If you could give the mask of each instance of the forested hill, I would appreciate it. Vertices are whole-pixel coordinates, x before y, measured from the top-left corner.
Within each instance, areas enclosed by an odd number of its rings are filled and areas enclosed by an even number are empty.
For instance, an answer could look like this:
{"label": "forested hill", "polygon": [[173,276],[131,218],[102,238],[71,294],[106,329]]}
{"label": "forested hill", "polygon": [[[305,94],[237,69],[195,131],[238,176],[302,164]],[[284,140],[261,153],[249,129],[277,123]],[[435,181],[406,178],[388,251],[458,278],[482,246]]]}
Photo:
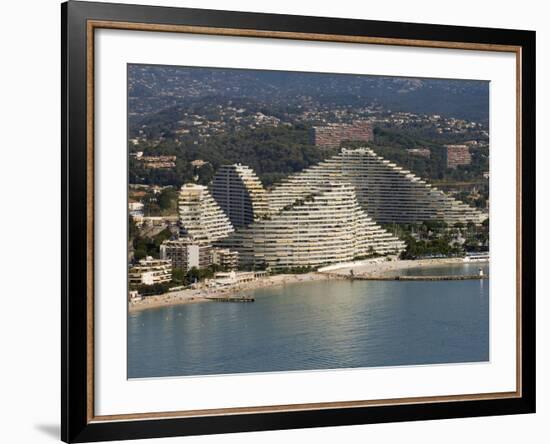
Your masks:
{"label": "forested hill", "polygon": [[[242,163],[252,168],[266,187],[270,186],[293,173],[300,171],[338,153],[340,149],[321,149],[308,143],[308,131],[303,125],[267,127],[214,136],[198,145],[194,144],[191,138],[182,142],[167,140],[160,144],[130,146],[131,150],[145,150],[148,155],[176,155],[176,168],[170,169],[145,169],[142,163],[130,156],[130,183],[139,184],[172,185],[178,187],[185,183],[194,181],[196,174],[198,183],[208,185],[220,165]],[[411,132],[397,132],[376,128],[374,141],[366,143],[382,156],[399,164],[425,179],[432,180],[470,180],[482,177],[484,171],[488,171],[489,152],[487,147],[472,150],[472,165],[447,170],[443,145],[453,140],[436,140]],[[419,148],[428,148],[431,152],[431,158],[426,158],[408,155],[406,149]],[[364,146],[366,142],[346,142],[343,146],[352,147]],[[192,167],[191,162],[198,159],[205,161],[205,165],[199,168]]]}
{"label": "forested hill", "polygon": [[[244,130],[234,133],[218,135],[196,146],[190,139],[187,144],[168,140],[160,145],[153,145],[146,148],[147,155],[177,155],[176,168],[169,170],[155,169],[145,169],[140,162],[130,157],[130,183],[139,183],[180,186],[184,183],[192,181],[195,172],[198,176],[198,183],[208,184],[218,167],[225,164],[242,163],[251,167],[258,175],[266,187],[287,176],[319,162],[331,155],[335,154],[338,150],[323,150],[308,144],[308,133],[305,127],[297,125],[292,127],[284,126],[273,128],[268,127],[251,130]],[[209,162],[200,168],[194,168],[190,162],[197,159]],[[142,146],[132,147],[133,150],[143,149]]]}
{"label": "forested hill", "polygon": [[[442,180],[451,175],[457,180],[480,174],[485,165],[484,157],[473,167],[456,168],[455,172],[447,172],[441,155],[444,143],[460,143],[472,140],[488,143],[488,106],[489,84],[484,81],[451,80],[249,70],[130,65],[128,71],[129,154],[142,152],[144,156],[176,155],[176,167],[148,168],[143,162],[130,155],[130,183],[180,186],[184,183],[196,180],[202,184],[208,184],[218,167],[223,164],[242,163],[254,169],[266,187],[295,172],[300,171],[336,153],[336,149],[321,149],[310,144],[308,131],[312,126],[368,120],[378,127],[374,146],[386,151],[388,157],[409,165],[419,175]],[[429,160],[409,158],[406,148],[425,147],[430,149],[432,156]]]}

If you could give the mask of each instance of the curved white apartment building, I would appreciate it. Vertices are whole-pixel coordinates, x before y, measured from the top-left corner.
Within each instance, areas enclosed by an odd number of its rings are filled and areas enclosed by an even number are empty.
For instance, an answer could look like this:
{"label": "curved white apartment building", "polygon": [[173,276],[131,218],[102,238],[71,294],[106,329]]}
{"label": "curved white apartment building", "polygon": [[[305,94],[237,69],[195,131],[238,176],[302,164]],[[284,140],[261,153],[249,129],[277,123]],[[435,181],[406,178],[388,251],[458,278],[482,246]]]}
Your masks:
{"label": "curved white apartment building", "polygon": [[377,223],[417,223],[429,220],[441,220],[451,224],[459,222],[466,223],[470,221],[479,224],[488,217],[485,213],[467,205],[432,186],[409,171],[402,168],[378,155],[371,148],[360,148],[358,149],[343,149],[341,153],[288,178],[268,194],[270,210],[277,211],[299,198],[308,194],[318,184],[328,180],[340,180],[351,183],[355,189],[358,202]]}
{"label": "curved white apartment building", "polygon": [[341,181],[318,181],[309,188],[310,192],[303,195],[279,210],[267,215],[244,228],[238,230],[223,243],[238,251],[240,265],[267,265],[273,268],[281,268],[303,266],[316,266],[347,261],[376,252],[380,254],[398,253],[404,249],[404,243],[380,227],[368,217],[358,204],[353,185]]}
{"label": "curved white apartment building", "polygon": [[239,164],[221,166],[216,173],[211,186],[212,194],[215,200],[230,220],[232,224],[235,228],[246,226],[267,213],[268,206],[266,193],[260,181],[254,171],[247,166]]}
{"label": "curved white apartment building", "polygon": [[205,186],[194,184],[186,184],[181,187],[179,195],[178,206],[180,230],[180,237],[189,237],[193,240],[207,242],[214,242],[227,236],[234,231],[232,224],[224,213],[216,203]]}

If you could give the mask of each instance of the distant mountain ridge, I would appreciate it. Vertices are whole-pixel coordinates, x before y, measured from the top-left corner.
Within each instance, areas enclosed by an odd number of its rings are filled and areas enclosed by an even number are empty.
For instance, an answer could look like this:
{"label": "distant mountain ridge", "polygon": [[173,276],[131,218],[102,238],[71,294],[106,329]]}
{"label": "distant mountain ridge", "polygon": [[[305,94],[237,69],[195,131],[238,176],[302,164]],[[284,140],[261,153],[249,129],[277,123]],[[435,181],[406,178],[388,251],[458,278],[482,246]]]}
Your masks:
{"label": "distant mountain ridge", "polygon": [[320,107],[359,107],[376,104],[387,110],[428,114],[435,114],[487,123],[489,118],[489,81],[386,77],[361,75],[229,69],[176,67],[141,65],[129,65],[129,114],[141,118],[149,117],[171,107],[185,107],[192,103],[208,98],[213,102],[220,101],[248,99],[257,102],[261,106],[278,106],[305,107],[313,105]]}

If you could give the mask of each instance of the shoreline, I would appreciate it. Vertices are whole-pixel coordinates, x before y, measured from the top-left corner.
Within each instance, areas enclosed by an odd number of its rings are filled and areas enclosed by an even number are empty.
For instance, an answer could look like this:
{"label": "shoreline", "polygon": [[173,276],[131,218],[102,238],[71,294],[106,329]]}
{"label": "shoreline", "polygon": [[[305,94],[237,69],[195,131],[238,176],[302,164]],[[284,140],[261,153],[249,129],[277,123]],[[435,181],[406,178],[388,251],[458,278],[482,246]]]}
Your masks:
{"label": "shoreline", "polygon": [[339,280],[348,279],[352,269],[356,278],[363,278],[387,280],[393,272],[411,268],[425,267],[454,264],[465,264],[462,258],[421,259],[417,260],[396,260],[388,261],[384,258],[378,258],[367,262],[363,261],[340,268],[327,271],[319,271],[300,274],[283,274],[268,276],[249,282],[222,289],[215,289],[207,288],[204,284],[194,289],[187,289],[166,293],[159,295],[145,297],[141,300],[128,302],[128,313],[149,309],[170,306],[183,305],[197,303],[212,302],[208,297],[226,297],[241,292],[250,291],[261,288],[267,288],[297,283],[325,280]]}
{"label": "shoreline", "polygon": [[[390,273],[413,268],[430,267],[440,265],[450,265],[475,264],[472,262],[464,262],[463,258],[459,257],[455,258],[419,259],[415,260],[397,260],[393,261],[379,260],[373,260],[369,263],[365,263],[355,266],[348,266],[332,270],[328,273],[345,277],[349,277],[352,269],[355,277],[363,277],[373,279],[379,278],[386,280],[390,277],[396,277]],[[482,265],[488,262],[474,262]]]}
{"label": "shoreline", "polygon": [[128,311],[133,312],[153,308],[168,306],[182,305],[195,303],[214,302],[207,298],[230,296],[240,292],[250,291],[261,288],[266,288],[304,282],[309,282],[334,279],[341,279],[341,277],[317,272],[312,272],[301,274],[283,274],[268,276],[249,282],[244,283],[223,289],[210,289],[204,286],[194,289],[186,289],[153,296],[148,296],[139,301],[130,301],[128,304]]}

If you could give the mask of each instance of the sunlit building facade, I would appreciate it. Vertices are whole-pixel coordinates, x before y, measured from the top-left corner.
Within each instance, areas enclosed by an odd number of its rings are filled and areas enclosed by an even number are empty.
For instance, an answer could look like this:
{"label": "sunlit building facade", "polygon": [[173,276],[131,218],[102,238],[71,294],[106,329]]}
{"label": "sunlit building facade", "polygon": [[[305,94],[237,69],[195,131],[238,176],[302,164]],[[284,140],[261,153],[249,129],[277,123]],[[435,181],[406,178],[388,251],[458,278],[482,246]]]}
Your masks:
{"label": "sunlit building facade", "polygon": [[208,267],[211,263],[211,245],[207,243],[196,242],[186,238],[181,238],[174,240],[165,240],[160,246],[160,258],[166,260],[170,260],[173,269],[177,269],[186,272],[193,268],[203,268]]}
{"label": "sunlit building facade", "polygon": [[319,184],[327,180],[348,182],[354,187],[357,199],[362,208],[378,223],[419,223],[432,220],[440,220],[451,224],[472,222],[478,225],[487,218],[487,214],[460,201],[439,190],[409,171],[379,156],[371,148],[360,148],[356,149],[344,149],[338,154],[318,164],[289,177],[271,191],[268,195],[270,210],[276,212],[300,198],[307,195]]}
{"label": "sunlit building facade", "polygon": [[366,257],[375,253],[383,255],[401,252],[405,246],[403,242],[380,227],[367,215],[357,202],[354,188],[351,184],[340,181],[324,181],[312,186],[309,193],[301,196],[282,208],[234,233],[224,243],[239,252],[239,261],[241,265],[258,267],[267,266],[274,269],[309,266],[314,267]]}
{"label": "sunlit building facade", "polygon": [[180,237],[185,238],[189,238],[197,242],[212,243],[227,236],[234,231],[232,224],[224,213],[214,200],[205,186],[194,184],[186,184],[181,187],[179,196],[178,205],[180,232]]}
{"label": "sunlit building facade", "polygon": [[221,166],[216,173],[211,186],[212,194],[216,202],[228,217],[235,228],[243,227],[248,225],[266,214],[268,210],[267,199],[265,191],[260,181],[254,171],[247,166],[239,164]]}
{"label": "sunlit building facade", "polygon": [[157,259],[149,256],[143,259],[142,259],[134,266],[129,271],[128,275],[129,285],[151,285],[171,282],[172,277],[171,262],[167,260]]}

